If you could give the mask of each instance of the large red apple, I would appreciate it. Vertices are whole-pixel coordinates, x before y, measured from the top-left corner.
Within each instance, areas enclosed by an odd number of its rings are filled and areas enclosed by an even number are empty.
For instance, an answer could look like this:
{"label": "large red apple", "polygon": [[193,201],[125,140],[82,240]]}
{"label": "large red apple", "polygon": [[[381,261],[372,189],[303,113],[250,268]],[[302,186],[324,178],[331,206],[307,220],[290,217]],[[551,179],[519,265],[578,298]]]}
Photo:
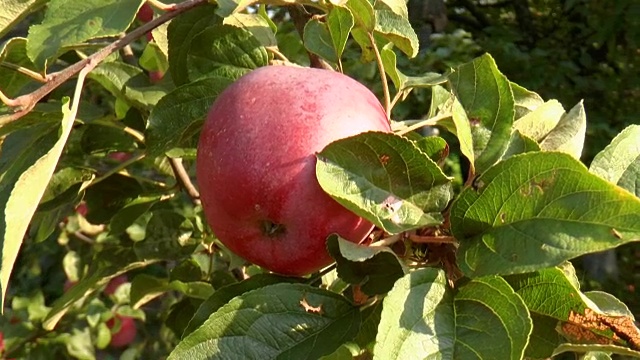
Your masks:
{"label": "large red apple", "polygon": [[329,265],[332,261],[325,248],[326,237],[334,232],[353,242],[361,242],[372,229],[372,224],[349,211],[325,194],[318,183],[315,174],[316,154],[332,141],[368,131],[390,131],[387,117],[377,98],[365,86],[342,74],[326,70],[285,66],[270,66],[255,70],[239,79],[220,94],[210,110],[199,140],[196,170],[204,212],[209,224],[217,237],[232,251],[250,261],[274,272],[297,276],[311,273]]}

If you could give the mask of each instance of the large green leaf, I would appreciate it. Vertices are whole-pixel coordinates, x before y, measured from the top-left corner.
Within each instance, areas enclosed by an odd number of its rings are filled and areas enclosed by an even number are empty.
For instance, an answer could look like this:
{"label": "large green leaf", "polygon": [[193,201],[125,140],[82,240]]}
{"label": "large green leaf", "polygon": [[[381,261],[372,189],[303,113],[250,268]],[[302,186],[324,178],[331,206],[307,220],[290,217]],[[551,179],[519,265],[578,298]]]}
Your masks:
{"label": "large green leaf", "polygon": [[451,227],[453,234],[460,242],[458,261],[461,268],[467,275],[473,277],[491,274],[508,274],[534,271],[541,268],[558,265],[564,261],[586,253],[601,251],[640,239],[640,200],[622,189],[592,174],[577,160],[566,154],[549,152],[532,152],[512,157],[496,165],[476,180],[476,186],[464,190],[451,208]]}
{"label": "large green leaf", "polygon": [[270,25],[270,20],[268,17],[264,17],[259,14],[248,14],[238,13],[225,18],[222,24],[243,28],[251,33],[260,43],[263,47],[277,46],[277,41],[274,32],[277,28],[273,29]]}
{"label": "large green leaf", "polygon": [[336,55],[335,47],[333,47],[331,34],[326,23],[322,22],[318,19],[312,19],[305,24],[303,35],[304,45],[307,50],[333,63],[337,63],[339,59]]}
{"label": "large green leaf", "polygon": [[375,19],[374,10],[372,4],[367,0],[348,0],[346,5],[353,15],[356,26],[361,27],[364,31],[369,32],[373,32],[375,25]]}
{"label": "large green leaf", "polygon": [[147,149],[150,154],[156,156],[177,147],[188,147],[195,148],[197,143],[197,135],[208,111],[216,98],[234,79],[223,77],[210,77],[179,87],[162,98],[153,109],[150,115],[146,136]]}
{"label": "large green leaf", "polygon": [[510,83],[504,75],[500,73],[491,55],[486,54],[468,63],[460,66],[450,76],[449,82],[457,98],[466,112],[473,139],[473,162],[478,173],[484,172],[501,158],[508,145],[515,114],[515,102]]}
{"label": "large green leaf", "polygon": [[425,268],[413,272],[400,279],[385,299],[374,352],[374,359],[425,359],[429,358],[450,359],[522,359],[532,327],[530,318],[526,306],[503,279],[494,276],[476,279],[464,284],[455,294],[447,285],[447,280],[444,271],[432,268]]}
{"label": "large green leaf", "polygon": [[335,52],[336,58],[340,59],[345,48],[351,29],[354,27],[355,23],[354,17],[349,9],[345,7],[336,7],[332,7],[327,17],[327,26]]}
{"label": "large green leaf", "polygon": [[390,233],[397,233],[419,227],[439,224],[442,220],[441,212],[447,205],[451,196],[451,187],[450,180],[434,162],[409,139],[393,134],[377,132],[370,132],[332,142],[319,153],[316,168],[316,174],[322,189],[344,206],[359,215],[366,218]]}
{"label": "large green leaf", "polygon": [[200,305],[195,314],[184,331],[183,338],[194,331],[203,324],[213,314],[232,299],[247,292],[270,285],[286,282],[297,282],[301,279],[280,276],[273,274],[257,274],[241,282],[230,284],[221,288],[216,291]]}
{"label": "large green leaf", "polygon": [[182,14],[177,18],[172,20],[167,29],[169,70],[170,70],[172,79],[177,86],[185,84],[189,82],[189,69],[187,63],[187,56],[190,49],[192,39],[207,27],[222,24],[222,18],[215,14],[216,7],[212,4],[198,7],[190,10]]}
{"label": "large green leaf", "polygon": [[254,69],[268,64],[268,55],[266,50],[250,31],[230,25],[215,25],[205,29],[191,39],[191,47],[187,53],[187,73],[191,82],[202,78],[215,76],[236,79]]}
{"label": "large green leaf", "polygon": [[586,132],[586,115],[583,103],[581,101],[567,113],[562,116],[553,130],[550,131],[540,143],[541,149],[545,151],[558,151],[570,154],[576,158],[580,158],[584,144]]}
{"label": "large green leaf", "polygon": [[595,174],[634,193],[638,197],[640,197],[640,125],[631,125],[618,134],[606,148],[595,156],[590,166],[590,172]]}
{"label": "large green leaf", "polygon": [[52,58],[66,47],[81,44],[92,39],[118,35],[127,29],[135,17],[136,12],[142,4],[144,0],[90,0],[80,1],[50,0],[44,19],[40,25],[31,26],[29,31],[27,47],[27,53],[34,63],[41,69],[45,68],[46,61]]}
{"label": "large green leaf", "polygon": [[329,291],[301,284],[275,284],[245,293],[233,299],[219,309],[200,327],[181,342],[170,355],[169,359],[275,359],[315,359],[332,352],[345,342],[351,340],[358,332],[361,321],[360,311],[345,298]]}
{"label": "large green leaf", "polygon": [[49,121],[13,132],[2,141],[0,152],[0,206],[3,210],[4,216],[0,217],[1,252],[0,277],[1,294],[0,309],[3,306],[10,276],[18,254],[25,232],[53,174],[75,120],[75,113],[69,107],[69,99],[65,97],[63,101],[62,112],[63,116],[56,126]]}
{"label": "large green leaf", "polygon": [[419,47],[418,38],[408,19],[383,6],[380,9],[376,8],[375,13],[375,32],[379,34],[399,48],[403,52],[410,57],[415,57],[418,53]]}
{"label": "large green leaf", "polygon": [[0,38],[3,38],[6,33],[8,32],[25,17],[36,10],[47,2],[49,0],[0,0],[0,9],[3,9],[0,13]]}

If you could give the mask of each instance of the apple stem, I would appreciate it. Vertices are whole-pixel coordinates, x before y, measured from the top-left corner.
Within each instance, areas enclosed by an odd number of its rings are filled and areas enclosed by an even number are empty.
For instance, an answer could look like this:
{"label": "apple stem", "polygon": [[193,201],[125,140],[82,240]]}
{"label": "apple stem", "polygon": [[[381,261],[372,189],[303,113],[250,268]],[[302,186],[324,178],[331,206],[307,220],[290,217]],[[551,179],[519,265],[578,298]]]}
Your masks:
{"label": "apple stem", "polygon": [[373,33],[369,32],[368,36],[374,51],[381,79],[384,97],[384,109],[387,116],[387,120],[391,121],[390,120],[391,116],[391,102],[389,88],[385,70],[381,55],[378,48],[374,38]]}

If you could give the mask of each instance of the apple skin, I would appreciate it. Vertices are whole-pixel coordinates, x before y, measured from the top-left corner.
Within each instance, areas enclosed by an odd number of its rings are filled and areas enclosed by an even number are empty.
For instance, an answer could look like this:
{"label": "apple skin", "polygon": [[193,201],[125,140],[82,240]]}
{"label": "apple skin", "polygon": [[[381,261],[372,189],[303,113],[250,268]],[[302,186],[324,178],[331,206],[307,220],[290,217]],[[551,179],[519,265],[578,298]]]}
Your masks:
{"label": "apple skin", "polygon": [[103,291],[104,294],[108,296],[114,294],[121,285],[128,282],[128,279],[126,275],[120,275],[110,280]]}
{"label": "apple skin", "polygon": [[116,315],[115,317],[108,320],[106,324],[111,329],[115,328],[116,322],[116,317],[120,324],[120,328],[118,332],[112,334],[110,344],[111,347],[118,348],[126,346],[133,342],[135,339],[137,334],[137,330],[135,322],[133,318],[128,317],[124,316]]}
{"label": "apple skin", "polygon": [[315,173],[316,154],[332,141],[369,131],[389,132],[390,128],[385,112],[374,94],[361,84],[345,75],[327,70],[285,66],[269,66],[255,70],[239,79],[222,92],[210,109],[199,140],[196,171],[204,212],[208,222],[218,239],[232,251],[249,261],[277,273],[294,276],[310,274],[330,264],[332,260],[326,249],[326,237],[334,232],[349,241],[360,243],[370,232],[374,225],[349,211],[327,195],[318,184]]}

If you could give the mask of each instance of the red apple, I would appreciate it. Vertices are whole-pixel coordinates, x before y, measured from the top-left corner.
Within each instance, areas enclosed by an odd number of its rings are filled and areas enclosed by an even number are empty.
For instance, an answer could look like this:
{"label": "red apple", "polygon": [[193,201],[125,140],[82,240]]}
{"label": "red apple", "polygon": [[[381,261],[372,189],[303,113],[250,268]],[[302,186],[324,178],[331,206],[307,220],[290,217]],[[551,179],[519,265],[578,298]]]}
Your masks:
{"label": "red apple", "polygon": [[123,284],[128,282],[128,279],[126,275],[120,275],[110,280],[109,282],[103,291],[104,294],[109,296],[110,295],[114,294],[119,287]]}
{"label": "red apple", "polygon": [[128,160],[132,157],[132,154],[127,152],[123,152],[117,151],[119,152],[112,152],[108,154],[108,157],[114,160],[116,160],[120,162],[124,162]]}
{"label": "red apple", "polygon": [[150,83],[155,84],[161,81],[164,76],[164,73],[161,71],[150,71],[149,74]]}
{"label": "red apple", "polygon": [[137,333],[136,325],[134,319],[129,317],[117,315],[115,317],[108,320],[106,324],[109,328],[113,330],[119,322],[119,329],[114,333],[112,333],[111,337],[110,346],[118,348],[123,347],[128,345],[134,341]]}
{"label": "red apple", "polygon": [[385,112],[376,97],[365,86],[342,74],[326,70],[283,66],[271,66],[258,69],[242,77],[220,94],[210,110],[199,140],[196,170],[205,215],[215,235],[232,251],[250,261],[274,272],[298,276],[312,273],[332,263],[324,245],[329,234],[336,233],[352,242],[361,242],[371,230],[373,225],[354,214],[329,197],[320,187],[315,176],[316,154],[332,141],[372,130],[389,132],[390,128]]}
{"label": "red apple", "polygon": [[136,15],[137,19],[144,23],[148,22],[152,20],[154,15],[154,11],[153,10],[149,4],[145,2],[140,8],[137,14]]}
{"label": "red apple", "polygon": [[77,284],[77,282],[73,281],[69,280],[71,279],[66,279],[66,280],[63,286],[63,289],[65,293],[69,291],[71,288]]}

